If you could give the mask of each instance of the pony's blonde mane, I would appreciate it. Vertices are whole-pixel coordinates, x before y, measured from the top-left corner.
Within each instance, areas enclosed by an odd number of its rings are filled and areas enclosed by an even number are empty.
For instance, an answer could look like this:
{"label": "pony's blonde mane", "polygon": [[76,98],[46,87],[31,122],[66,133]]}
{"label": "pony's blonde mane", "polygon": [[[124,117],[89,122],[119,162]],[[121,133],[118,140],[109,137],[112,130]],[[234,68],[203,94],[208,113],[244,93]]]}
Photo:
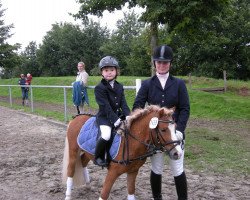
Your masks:
{"label": "pony's blonde mane", "polygon": [[156,105],[149,105],[151,106],[146,106],[144,109],[140,108],[133,111],[130,115],[127,121],[127,126],[129,129],[131,125],[133,121],[134,121],[140,117],[143,116],[147,115],[148,113],[155,112],[159,111],[160,109],[164,109],[164,113],[167,115],[171,114],[173,113],[173,109],[161,108],[160,106]]}

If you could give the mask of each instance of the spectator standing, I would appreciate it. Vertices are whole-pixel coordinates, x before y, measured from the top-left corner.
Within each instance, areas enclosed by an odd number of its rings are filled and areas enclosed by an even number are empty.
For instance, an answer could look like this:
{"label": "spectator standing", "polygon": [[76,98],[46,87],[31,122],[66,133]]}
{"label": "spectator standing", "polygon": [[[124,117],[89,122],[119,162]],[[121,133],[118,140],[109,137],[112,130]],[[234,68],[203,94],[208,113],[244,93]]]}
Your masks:
{"label": "spectator standing", "polygon": [[32,78],[33,78],[31,74],[29,72],[26,77],[26,85],[31,85]]}
{"label": "spectator standing", "polygon": [[20,74],[20,78],[18,82],[18,83],[21,87],[22,97],[22,104],[24,107],[25,103],[27,103],[28,99],[28,91],[26,87],[22,87],[26,85],[26,78],[24,74]]}
{"label": "spectator standing", "polygon": [[84,112],[84,106],[85,102],[88,106],[89,104],[88,96],[87,92],[87,88],[88,78],[89,76],[85,69],[85,65],[84,62],[79,62],[77,66],[78,70],[78,71],[75,82],[73,82],[73,102],[77,109],[77,113],[79,114],[83,114]]}
{"label": "spectator standing", "polygon": [[[26,77],[26,85],[31,85],[32,77],[32,76],[29,72]],[[27,95],[27,99],[24,101],[26,101],[25,104],[28,105],[29,101],[28,97],[29,95],[29,87],[24,88],[26,89]]]}

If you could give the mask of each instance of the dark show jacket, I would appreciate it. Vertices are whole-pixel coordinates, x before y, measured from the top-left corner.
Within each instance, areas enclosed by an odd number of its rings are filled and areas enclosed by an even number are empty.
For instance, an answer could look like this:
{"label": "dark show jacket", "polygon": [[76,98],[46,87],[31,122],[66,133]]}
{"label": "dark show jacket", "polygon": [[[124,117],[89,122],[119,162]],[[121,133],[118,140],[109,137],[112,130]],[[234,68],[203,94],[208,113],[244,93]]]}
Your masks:
{"label": "dark show jacket", "polygon": [[99,110],[96,116],[97,118],[98,125],[107,125],[113,127],[115,122],[118,120],[119,116],[123,115],[127,116],[130,114],[130,110],[127,104],[124,94],[124,90],[123,85],[116,81],[114,83],[114,88],[112,88],[110,84],[104,79],[102,79],[100,83],[96,86],[94,91],[95,93],[95,97],[96,101],[99,106]]}
{"label": "dark show jacket", "polygon": [[190,113],[190,109],[189,98],[186,86],[183,80],[174,77],[170,75],[169,76],[166,83],[165,88],[163,89],[159,80],[156,75],[142,82],[141,88],[139,90],[137,95],[133,106],[133,110],[137,108],[144,108],[146,101],[150,105],[158,105],[161,107],[165,107],[169,108],[176,107],[175,112],[173,116],[175,121],[177,125],[176,129],[184,133]]}

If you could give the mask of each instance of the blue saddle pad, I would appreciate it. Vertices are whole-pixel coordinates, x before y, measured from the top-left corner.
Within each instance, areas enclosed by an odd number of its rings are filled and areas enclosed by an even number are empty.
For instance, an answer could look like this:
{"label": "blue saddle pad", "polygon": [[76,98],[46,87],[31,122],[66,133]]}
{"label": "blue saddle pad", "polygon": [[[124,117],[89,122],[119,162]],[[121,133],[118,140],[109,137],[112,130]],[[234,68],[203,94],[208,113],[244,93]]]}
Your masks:
{"label": "blue saddle pad", "polygon": [[[96,122],[96,117],[92,117],[88,119],[82,127],[78,136],[77,141],[78,144],[81,149],[93,155],[95,154],[96,141],[98,133],[98,128]],[[109,151],[111,158],[113,159],[117,156],[121,141],[121,137],[119,134],[115,134],[112,144]]]}

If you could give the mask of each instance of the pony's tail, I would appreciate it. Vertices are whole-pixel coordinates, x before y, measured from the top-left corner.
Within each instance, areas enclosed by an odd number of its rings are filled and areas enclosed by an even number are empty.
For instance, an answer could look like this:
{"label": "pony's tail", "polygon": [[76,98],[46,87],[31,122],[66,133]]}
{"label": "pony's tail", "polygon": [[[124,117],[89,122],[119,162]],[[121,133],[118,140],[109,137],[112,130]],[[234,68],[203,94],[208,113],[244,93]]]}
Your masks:
{"label": "pony's tail", "polygon": [[[85,181],[83,175],[83,169],[81,161],[80,152],[80,150],[78,150],[76,158],[77,156],[75,167],[75,172],[73,178],[73,182],[75,186],[85,185]],[[66,184],[68,176],[67,175],[67,171],[69,160],[69,146],[68,139],[66,136],[65,143],[64,153],[63,160],[62,178],[62,183],[65,184]]]}
{"label": "pony's tail", "polygon": [[65,184],[66,184],[67,180],[67,169],[69,161],[69,146],[67,136],[65,139],[65,143],[64,154],[63,159],[62,174],[62,183]]}

